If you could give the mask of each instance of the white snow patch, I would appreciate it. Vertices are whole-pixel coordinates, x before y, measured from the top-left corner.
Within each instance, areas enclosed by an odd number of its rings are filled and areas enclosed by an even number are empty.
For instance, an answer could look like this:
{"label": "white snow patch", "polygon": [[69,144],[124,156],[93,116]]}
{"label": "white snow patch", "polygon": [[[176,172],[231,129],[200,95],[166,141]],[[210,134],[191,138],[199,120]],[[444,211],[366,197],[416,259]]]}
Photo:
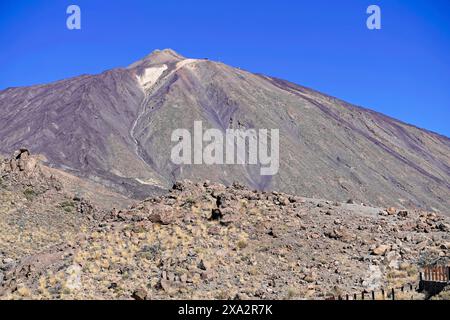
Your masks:
{"label": "white snow patch", "polygon": [[143,180],[138,178],[135,178],[135,180],[141,184],[148,185],[153,185],[153,183],[146,181]]}
{"label": "white snow patch", "polygon": [[163,65],[158,67],[154,67],[145,69],[143,74],[141,76],[137,76],[138,80],[142,87],[150,87],[154,85],[161,76],[166,69],[167,71],[167,65]]}
{"label": "white snow patch", "polygon": [[141,184],[145,185],[149,185],[154,186],[164,187],[161,182],[155,179],[150,179],[144,180],[137,178],[134,179]]}

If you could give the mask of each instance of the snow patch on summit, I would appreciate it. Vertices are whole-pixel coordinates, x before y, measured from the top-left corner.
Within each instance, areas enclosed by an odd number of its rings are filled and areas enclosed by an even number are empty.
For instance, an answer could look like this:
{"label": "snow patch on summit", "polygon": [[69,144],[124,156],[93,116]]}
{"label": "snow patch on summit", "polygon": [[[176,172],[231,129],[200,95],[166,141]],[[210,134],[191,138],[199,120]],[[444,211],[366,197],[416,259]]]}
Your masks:
{"label": "snow patch on summit", "polygon": [[147,88],[153,86],[161,76],[168,67],[164,63],[164,65],[156,67],[146,68],[141,76],[137,76],[137,78],[140,84],[143,88]]}

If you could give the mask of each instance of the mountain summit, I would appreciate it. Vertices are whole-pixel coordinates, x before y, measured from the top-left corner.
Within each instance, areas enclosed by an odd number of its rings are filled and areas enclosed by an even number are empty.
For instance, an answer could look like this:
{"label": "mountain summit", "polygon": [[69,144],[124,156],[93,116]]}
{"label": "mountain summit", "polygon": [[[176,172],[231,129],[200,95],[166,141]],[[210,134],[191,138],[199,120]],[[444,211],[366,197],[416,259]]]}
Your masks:
{"label": "mountain summit", "polygon": [[[417,207],[446,212],[450,206],[450,139],[440,135],[406,124],[373,111],[361,108],[284,80],[251,73],[219,63],[202,59],[188,59],[169,49],[156,51],[125,69],[114,69],[98,75],[82,76],[45,85],[0,90],[0,153],[8,154],[21,147],[26,147],[34,154],[39,153],[45,156],[49,164],[113,188],[125,194],[140,197],[165,190],[179,179],[203,180],[207,179],[227,184],[238,181],[254,189],[280,191],[310,197],[342,201],[352,200],[374,205],[391,205],[403,207]],[[261,176],[259,165],[175,165],[170,158],[172,145],[171,136],[175,129],[191,129],[195,121],[202,121],[204,128],[214,128],[223,132],[229,128],[252,129],[280,129],[280,170],[276,176]]]}
{"label": "mountain summit", "polygon": [[129,66],[130,69],[134,68],[138,66],[157,64],[170,63],[178,62],[182,60],[185,60],[186,58],[171,49],[166,49],[162,50],[156,49],[158,50],[155,50],[150,54],[141,60],[136,62]]}

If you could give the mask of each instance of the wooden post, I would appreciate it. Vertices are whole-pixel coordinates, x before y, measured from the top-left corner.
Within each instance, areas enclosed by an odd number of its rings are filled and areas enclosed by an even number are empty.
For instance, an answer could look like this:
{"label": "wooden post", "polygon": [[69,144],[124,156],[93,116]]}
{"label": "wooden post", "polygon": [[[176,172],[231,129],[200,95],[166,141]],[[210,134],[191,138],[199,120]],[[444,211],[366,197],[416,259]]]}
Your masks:
{"label": "wooden post", "polygon": [[392,296],[392,300],[395,300],[395,291],[393,287],[391,292]]}
{"label": "wooden post", "polygon": [[349,295],[347,293],[346,295],[346,299],[348,302],[349,298]]}
{"label": "wooden post", "polygon": [[354,295],[354,299],[352,300],[357,300],[357,294],[355,293]]}
{"label": "wooden post", "polygon": [[382,300],[385,300],[385,291],[383,287],[381,290],[382,296]]}
{"label": "wooden post", "polygon": [[372,289],[372,300],[375,300],[375,293]]}
{"label": "wooden post", "polygon": [[362,300],[365,300],[365,293],[364,290],[361,294]]}

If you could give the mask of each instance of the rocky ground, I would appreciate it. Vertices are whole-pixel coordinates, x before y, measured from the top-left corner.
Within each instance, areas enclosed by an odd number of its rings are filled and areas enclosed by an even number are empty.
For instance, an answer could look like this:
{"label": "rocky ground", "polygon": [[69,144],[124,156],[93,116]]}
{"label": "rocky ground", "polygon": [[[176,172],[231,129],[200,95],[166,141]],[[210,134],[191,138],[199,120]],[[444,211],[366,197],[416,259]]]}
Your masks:
{"label": "rocky ground", "polygon": [[[405,284],[417,284],[419,270],[422,265],[448,261],[450,254],[450,218],[429,212],[391,208],[374,208],[352,202],[342,203],[299,197],[276,192],[262,192],[250,190],[238,184],[229,187],[214,183],[177,182],[166,195],[148,199],[121,210],[100,208],[64,190],[56,178],[42,174],[41,166],[24,150],[11,161],[2,161],[0,191],[0,298],[6,299],[324,299],[328,297],[401,286]],[[422,294],[410,293],[406,298],[424,299]]]}
{"label": "rocky ground", "polygon": [[63,184],[54,176],[45,174],[38,158],[30,156],[27,150],[17,151],[12,161],[0,161],[0,219],[0,259],[7,263],[47,249],[53,245],[71,239],[83,229],[92,226],[93,216],[97,210],[90,204],[83,199],[68,193],[63,189]]}

